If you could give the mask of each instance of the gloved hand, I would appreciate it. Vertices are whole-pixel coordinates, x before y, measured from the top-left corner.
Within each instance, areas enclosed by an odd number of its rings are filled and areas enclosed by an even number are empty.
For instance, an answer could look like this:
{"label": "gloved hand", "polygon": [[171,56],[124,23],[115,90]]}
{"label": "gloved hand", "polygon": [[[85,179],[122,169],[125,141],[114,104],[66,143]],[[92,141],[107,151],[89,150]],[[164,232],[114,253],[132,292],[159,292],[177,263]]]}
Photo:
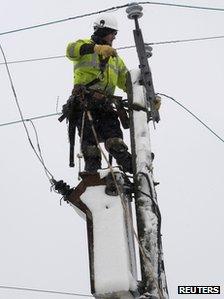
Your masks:
{"label": "gloved hand", "polygon": [[96,44],[94,47],[94,52],[107,58],[108,57],[112,56],[113,57],[117,56],[117,54],[116,49],[115,49],[108,45],[100,45]]}

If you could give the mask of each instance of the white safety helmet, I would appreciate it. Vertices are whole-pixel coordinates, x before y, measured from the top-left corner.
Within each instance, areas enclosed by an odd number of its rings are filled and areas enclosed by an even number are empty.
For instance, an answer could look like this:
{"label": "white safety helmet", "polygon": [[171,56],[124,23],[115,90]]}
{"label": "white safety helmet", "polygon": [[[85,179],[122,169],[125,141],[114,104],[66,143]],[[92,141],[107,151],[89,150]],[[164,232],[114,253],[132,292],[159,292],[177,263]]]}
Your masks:
{"label": "white safety helmet", "polygon": [[100,14],[96,20],[94,21],[93,25],[94,31],[96,31],[100,28],[109,28],[117,31],[118,30],[118,26],[116,18],[114,16],[106,14]]}

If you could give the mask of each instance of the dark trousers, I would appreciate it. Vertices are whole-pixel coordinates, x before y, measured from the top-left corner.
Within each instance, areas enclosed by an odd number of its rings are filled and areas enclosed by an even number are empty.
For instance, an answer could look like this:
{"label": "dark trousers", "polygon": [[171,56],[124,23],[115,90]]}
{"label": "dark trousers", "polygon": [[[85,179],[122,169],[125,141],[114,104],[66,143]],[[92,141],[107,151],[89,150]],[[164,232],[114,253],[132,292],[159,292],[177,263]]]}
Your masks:
{"label": "dark trousers", "polygon": [[[99,142],[104,142],[108,139],[110,138],[117,137],[123,139],[123,135],[122,131],[120,127],[120,123],[118,119],[117,113],[110,107],[109,109],[101,109],[103,108],[95,109],[91,110],[90,112],[92,116],[93,120],[93,125],[95,129]],[[86,147],[90,145],[97,145],[92,129],[91,124],[89,120],[87,115],[86,114],[83,132],[82,149],[83,152],[85,152]],[[81,135],[82,121],[82,114],[81,112],[77,120],[77,126],[79,134],[80,137]]]}

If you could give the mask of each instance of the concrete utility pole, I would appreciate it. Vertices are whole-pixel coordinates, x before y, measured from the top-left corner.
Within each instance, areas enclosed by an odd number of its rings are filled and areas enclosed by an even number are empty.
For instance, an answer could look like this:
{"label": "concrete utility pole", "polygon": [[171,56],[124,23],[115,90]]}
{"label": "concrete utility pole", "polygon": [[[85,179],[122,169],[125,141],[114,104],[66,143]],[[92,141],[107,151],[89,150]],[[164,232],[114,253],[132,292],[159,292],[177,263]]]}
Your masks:
{"label": "concrete utility pole", "polygon": [[152,164],[153,156],[151,151],[150,134],[148,123],[150,119],[154,122],[158,122],[160,119],[159,114],[154,105],[155,98],[155,94],[153,85],[151,72],[148,64],[146,51],[141,31],[139,27],[138,20],[143,14],[142,7],[134,3],[127,8],[128,18],[135,20],[136,29],[133,31],[138,55],[140,63],[139,70],[135,70],[130,72],[128,80],[128,95],[130,114],[130,129],[134,174],[135,198],[136,212],[138,232],[138,236],[140,245],[140,254],[142,281],[139,290],[142,298],[160,299],[165,298],[169,298],[164,267],[161,237],[161,217],[157,201],[157,197],[155,189],[155,183],[153,177],[153,168]]}

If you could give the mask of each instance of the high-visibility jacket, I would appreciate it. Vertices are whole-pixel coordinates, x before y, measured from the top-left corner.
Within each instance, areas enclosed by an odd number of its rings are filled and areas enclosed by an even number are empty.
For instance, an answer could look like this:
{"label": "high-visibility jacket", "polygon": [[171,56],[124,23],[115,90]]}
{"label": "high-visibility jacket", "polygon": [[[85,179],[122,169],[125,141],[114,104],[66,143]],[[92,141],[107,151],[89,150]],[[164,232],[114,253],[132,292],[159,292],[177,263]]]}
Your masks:
{"label": "high-visibility jacket", "polygon": [[122,59],[118,56],[114,57],[110,57],[102,74],[99,66],[100,62],[99,55],[95,53],[80,55],[80,47],[84,44],[94,44],[94,42],[90,39],[77,40],[79,41],[69,43],[67,47],[66,54],[67,58],[73,61],[74,65],[74,84],[86,84],[92,81],[96,78],[100,78],[99,82],[90,87],[94,89],[98,89],[107,93],[113,95],[115,90],[116,86],[126,91],[126,81],[127,69]]}

